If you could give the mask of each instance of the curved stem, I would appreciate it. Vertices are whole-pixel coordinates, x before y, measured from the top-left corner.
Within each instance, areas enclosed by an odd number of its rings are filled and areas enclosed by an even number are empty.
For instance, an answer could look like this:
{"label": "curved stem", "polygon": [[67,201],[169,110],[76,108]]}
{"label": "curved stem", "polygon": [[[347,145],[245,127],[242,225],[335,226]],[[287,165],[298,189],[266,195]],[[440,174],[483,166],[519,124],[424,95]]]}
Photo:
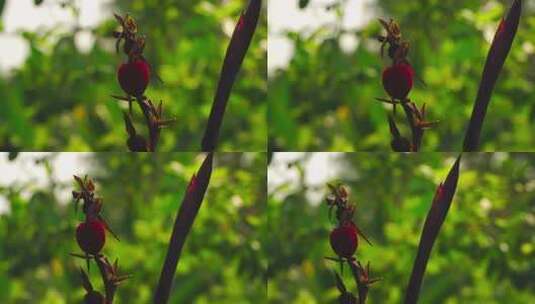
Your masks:
{"label": "curved stem", "polygon": [[197,175],[193,175],[176,217],[168,248],[165,260],[162,269],[155,294],[153,303],[158,304],[164,304],[168,301],[175,274],[184,244],[199,210],[208,186],[212,170],[213,157],[213,153],[209,153],[200,168]]}

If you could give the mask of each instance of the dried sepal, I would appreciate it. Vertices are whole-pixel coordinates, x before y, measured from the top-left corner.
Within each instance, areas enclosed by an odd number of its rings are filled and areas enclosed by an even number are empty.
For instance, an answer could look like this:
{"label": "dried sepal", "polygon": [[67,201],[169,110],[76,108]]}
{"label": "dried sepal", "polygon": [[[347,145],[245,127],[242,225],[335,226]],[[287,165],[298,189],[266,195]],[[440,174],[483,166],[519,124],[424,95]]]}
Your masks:
{"label": "dried sepal", "polygon": [[334,272],[335,276],[336,285],[338,290],[342,293],[346,293],[347,291],[347,289],[342,279],[337,272]]}
{"label": "dried sepal", "polygon": [[80,272],[82,281],[82,285],[87,292],[89,292],[93,290],[93,287],[89,279],[89,278],[84,270],[80,266]]}

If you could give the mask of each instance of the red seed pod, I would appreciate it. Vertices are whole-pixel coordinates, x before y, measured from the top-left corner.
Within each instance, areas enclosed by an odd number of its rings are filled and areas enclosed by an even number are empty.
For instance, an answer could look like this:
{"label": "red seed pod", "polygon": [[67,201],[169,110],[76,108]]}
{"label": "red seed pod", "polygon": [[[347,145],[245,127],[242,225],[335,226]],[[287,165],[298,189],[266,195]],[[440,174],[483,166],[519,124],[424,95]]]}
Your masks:
{"label": "red seed pod", "polygon": [[338,300],[339,304],[355,304],[357,303],[357,299],[353,294],[346,292],[339,296]]}
{"label": "red seed pod", "polygon": [[131,62],[124,63],[119,67],[118,72],[118,80],[121,87],[127,94],[134,96],[139,96],[143,94],[148,85],[150,77],[150,68],[147,62],[143,60],[135,60]]}
{"label": "red seed pod", "polygon": [[354,225],[348,224],[336,228],[331,232],[330,237],[330,243],[332,248],[337,255],[341,257],[350,258],[355,252],[358,246],[358,236],[357,231]]}
{"label": "red seed pod", "polygon": [[136,134],[137,135],[131,136],[127,139],[127,145],[132,152],[147,152],[147,143],[144,137],[140,135]]}
{"label": "red seed pod", "polygon": [[407,138],[403,137],[396,137],[398,138],[394,138],[391,142],[391,146],[394,152],[410,152],[411,150],[411,144],[409,140]]}
{"label": "red seed pod", "polygon": [[99,253],[103,247],[105,243],[105,226],[101,221],[97,220],[92,220],[80,223],[76,230],[76,238],[80,248],[85,252],[89,254],[95,255]]}
{"label": "red seed pod", "polygon": [[410,65],[405,63],[401,63],[388,67],[383,71],[382,78],[383,86],[385,90],[392,98],[400,100],[404,100],[412,88],[413,84],[414,71]]}
{"label": "red seed pod", "polygon": [[84,303],[87,304],[104,304],[105,302],[105,298],[102,294],[94,290],[89,292],[84,296]]}

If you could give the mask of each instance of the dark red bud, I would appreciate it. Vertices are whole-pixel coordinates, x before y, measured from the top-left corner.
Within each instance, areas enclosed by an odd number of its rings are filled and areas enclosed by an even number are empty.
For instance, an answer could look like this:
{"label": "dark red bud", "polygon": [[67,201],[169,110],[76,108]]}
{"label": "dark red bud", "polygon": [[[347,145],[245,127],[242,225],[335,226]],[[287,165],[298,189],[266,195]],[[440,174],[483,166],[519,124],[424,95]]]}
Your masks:
{"label": "dark red bud", "polygon": [[105,226],[101,221],[97,220],[88,220],[90,221],[80,223],[76,230],[76,238],[80,248],[85,252],[89,254],[95,255],[99,253],[103,247],[105,243]]}
{"label": "dark red bud", "polygon": [[357,303],[357,299],[353,294],[346,292],[339,296],[338,300],[339,304],[355,304]]}
{"label": "dark red bud", "polygon": [[410,152],[411,150],[411,144],[409,140],[407,138],[400,136],[401,137],[394,138],[391,142],[391,146],[394,152]]}
{"label": "dark red bud", "polygon": [[105,304],[105,297],[101,294],[98,292],[93,290],[93,291],[88,292],[84,297],[84,303],[87,304]]}
{"label": "dark red bud", "polygon": [[383,86],[388,95],[395,99],[401,100],[405,99],[412,88],[413,84],[414,71],[410,65],[405,63],[401,63],[388,67],[383,71],[382,78]]}
{"label": "dark red bud", "polygon": [[150,69],[148,63],[143,60],[135,60],[131,62],[124,63],[119,67],[118,72],[118,80],[121,87],[127,94],[134,96],[140,96],[143,94],[149,83],[150,75]]}
{"label": "dark red bud", "polygon": [[347,224],[340,227],[335,228],[330,235],[330,243],[332,248],[337,255],[341,257],[348,258],[352,257],[356,250],[358,246],[358,236],[357,231],[354,225]]}
{"label": "dark red bud", "polygon": [[147,143],[144,137],[140,135],[136,134],[137,135],[130,136],[127,140],[127,147],[128,145],[130,151],[135,152],[147,152]]}

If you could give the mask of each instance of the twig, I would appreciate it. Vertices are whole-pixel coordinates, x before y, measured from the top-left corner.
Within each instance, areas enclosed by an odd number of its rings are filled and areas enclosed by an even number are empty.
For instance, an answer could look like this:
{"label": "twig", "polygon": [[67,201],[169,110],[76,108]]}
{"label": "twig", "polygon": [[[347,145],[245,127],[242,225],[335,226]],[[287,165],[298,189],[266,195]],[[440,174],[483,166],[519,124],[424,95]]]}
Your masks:
{"label": "twig", "polygon": [[[105,297],[94,289],[86,273],[81,268],[82,284],[86,292],[85,303],[104,303],[109,304],[113,303],[114,296],[118,285],[123,281],[129,278],[129,275],[119,275],[118,266],[118,260],[112,265],[104,255],[100,251],[106,240],[103,234],[101,246],[97,249],[99,252],[87,252],[84,246],[80,245],[85,243],[80,241],[77,228],[77,237],[80,247],[85,251],[84,254],[71,253],[72,256],[86,260],[88,269],[90,264],[90,260],[94,260],[99,268],[105,290]],[[77,176],[73,176],[80,188],[80,191],[73,191],[72,193],[75,203],[75,212],[78,208],[78,204],[83,201],[82,209],[87,219],[98,220],[104,227],[105,231],[110,232],[113,236],[117,238],[111,230],[109,226],[100,213],[102,209],[102,198],[95,196],[95,186],[92,180],[85,177],[83,179]],[[96,236],[89,236],[82,234],[84,239]]]}
{"label": "twig", "polygon": [[149,100],[143,97],[137,97],[136,99],[138,104],[142,110],[144,115],[149,136],[148,147],[147,147],[149,152],[154,152],[156,149],[160,134],[160,127],[158,123],[159,117],[157,111]]}
{"label": "twig", "polygon": [[412,143],[411,152],[415,152],[419,151],[424,132],[423,128],[419,127],[414,116],[413,110],[410,106],[410,101],[406,101],[408,102],[402,102],[401,104],[405,113],[408,122],[411,129],[412,137]]}
{"label": "twig", "polygon": [[405,304],[413,304],[417,302],[421,285],[429,257],[434,243],[437,237],[441,227],[446,218],[447,214],[452,202],[456,189],[459,176],[459,171],[461,156],[459,156],[450,171],[444,183],[439,185],[435,194],[431,208],[428,213],[425,221],[424,226],[420,240],[418,251],[413,267],[412,272],[406,293]]}
{"label": "twig", "polygon": [[348,291],[341,277],[335,272],[336,285],[340,293],[338,300],[339,303],[347,303],[356,304],[358,299],[358,304],[363,304],[366,302],[369,286],[381,279],[374,278],[370,278],[370,266],[368,262],[366,269],[362,266],[355,256],[355,252],[358,247],[358,237],[361,236],[371,245],[368,239],[353,221],[353,217],[355,210],[355,205],[348,200],[348,189],[341,184],[327,184],[331,192],[325,199],[329,208],[329,218],[331,218],[331,212],[335,212],[338,223],[337,228],[331,232],[330,237],[331,246],[337,255],[335,258],[330,257],[326,257],[326,259],[339,263],[341,268],[340,272],[342,273],[344,263],[349,264],[357,286],[358,298],[352,293]]}
{"label": "twig", "polygon": [[[127,96],[112,95],[116,100],[128,102],[129,109],[128,114],[124,113],[125,128],[129,136],[126,144],[131,152],[155,152],[160,136],[160,130],[174,121],[174,119],[166,120],[162,118],[163,107],[161,102],[156,106],[152,103],[150,99],[143,94],[149,82],[150,73],[151,67],[149,62],[144,58],[143,53],[145,45],[145,37],[139,33],[137,24],[133,18],[127,14],[124,18],[114,13],[115,18],[121,26],[123,30],[114,32],[112,36],[116,38],[116,51],[119,52],[121,43],[124,39],[123,50],[128,58],[128,63],[123,64],[119,69],[118,74],[118,79],[121,86]],[[132,98],[134,98],[143,113],[148,131],[148,140],[136,132],[131,116],[132,112]],[[132,69],[132,67],[125,67],[127,64],[138,64],[133,66],[134,71],[125,69]]]}
{"label": "twig", "polygon": [[245,12],[241,15],[232,35],[232,37],[226,53],[210,114],[202,141],[201,146],[203,151],[207,152],[214,151],[216,147],[225,110],[235,80],[251,41],[257,25],[262,5],[262,0],[250,0],[249,4]]}
{"label": "twig", "polygon": [[213,154],[211,151],[206,157],[197,174],[193,176],[191,180],[176,217],[169,245],[154,298],[154,303],[161,304],[167,303],[169,296],[172,284],[183,246],[199,210],[209,183],[212,170]]}
{"label": "twig", "polygon": [[477,96],[470,121],[466,133],[463,145],[463,151],[468,152],[478,150],[479,146],[480,136],[484,120],[491,96],[498,77],[502,69],[511,47],[518,28],[522,7],[522,0],[515,0],[505,19],[502,20],[491,45],[483,71],[481,80]]}
{"label": "twig", "polygon": [[357,286],[358,292],[358,304],[365,304],[369,290],[369,286],[381,280],[381,278],[370,278],[370,263],[368,262],[367,266],[363,267],[360,262],[352,259],[349,263],[353,276]]}
{"label": "twig", "polygon": [[114,284],[110,278],[106,263],[106,259],[103,255],[99,255],[94,257],[94,259],[99,269],[101,275],[105,290],[105,293],[106,299],[108,303],[112,303],[113,301],[117,285]]}

